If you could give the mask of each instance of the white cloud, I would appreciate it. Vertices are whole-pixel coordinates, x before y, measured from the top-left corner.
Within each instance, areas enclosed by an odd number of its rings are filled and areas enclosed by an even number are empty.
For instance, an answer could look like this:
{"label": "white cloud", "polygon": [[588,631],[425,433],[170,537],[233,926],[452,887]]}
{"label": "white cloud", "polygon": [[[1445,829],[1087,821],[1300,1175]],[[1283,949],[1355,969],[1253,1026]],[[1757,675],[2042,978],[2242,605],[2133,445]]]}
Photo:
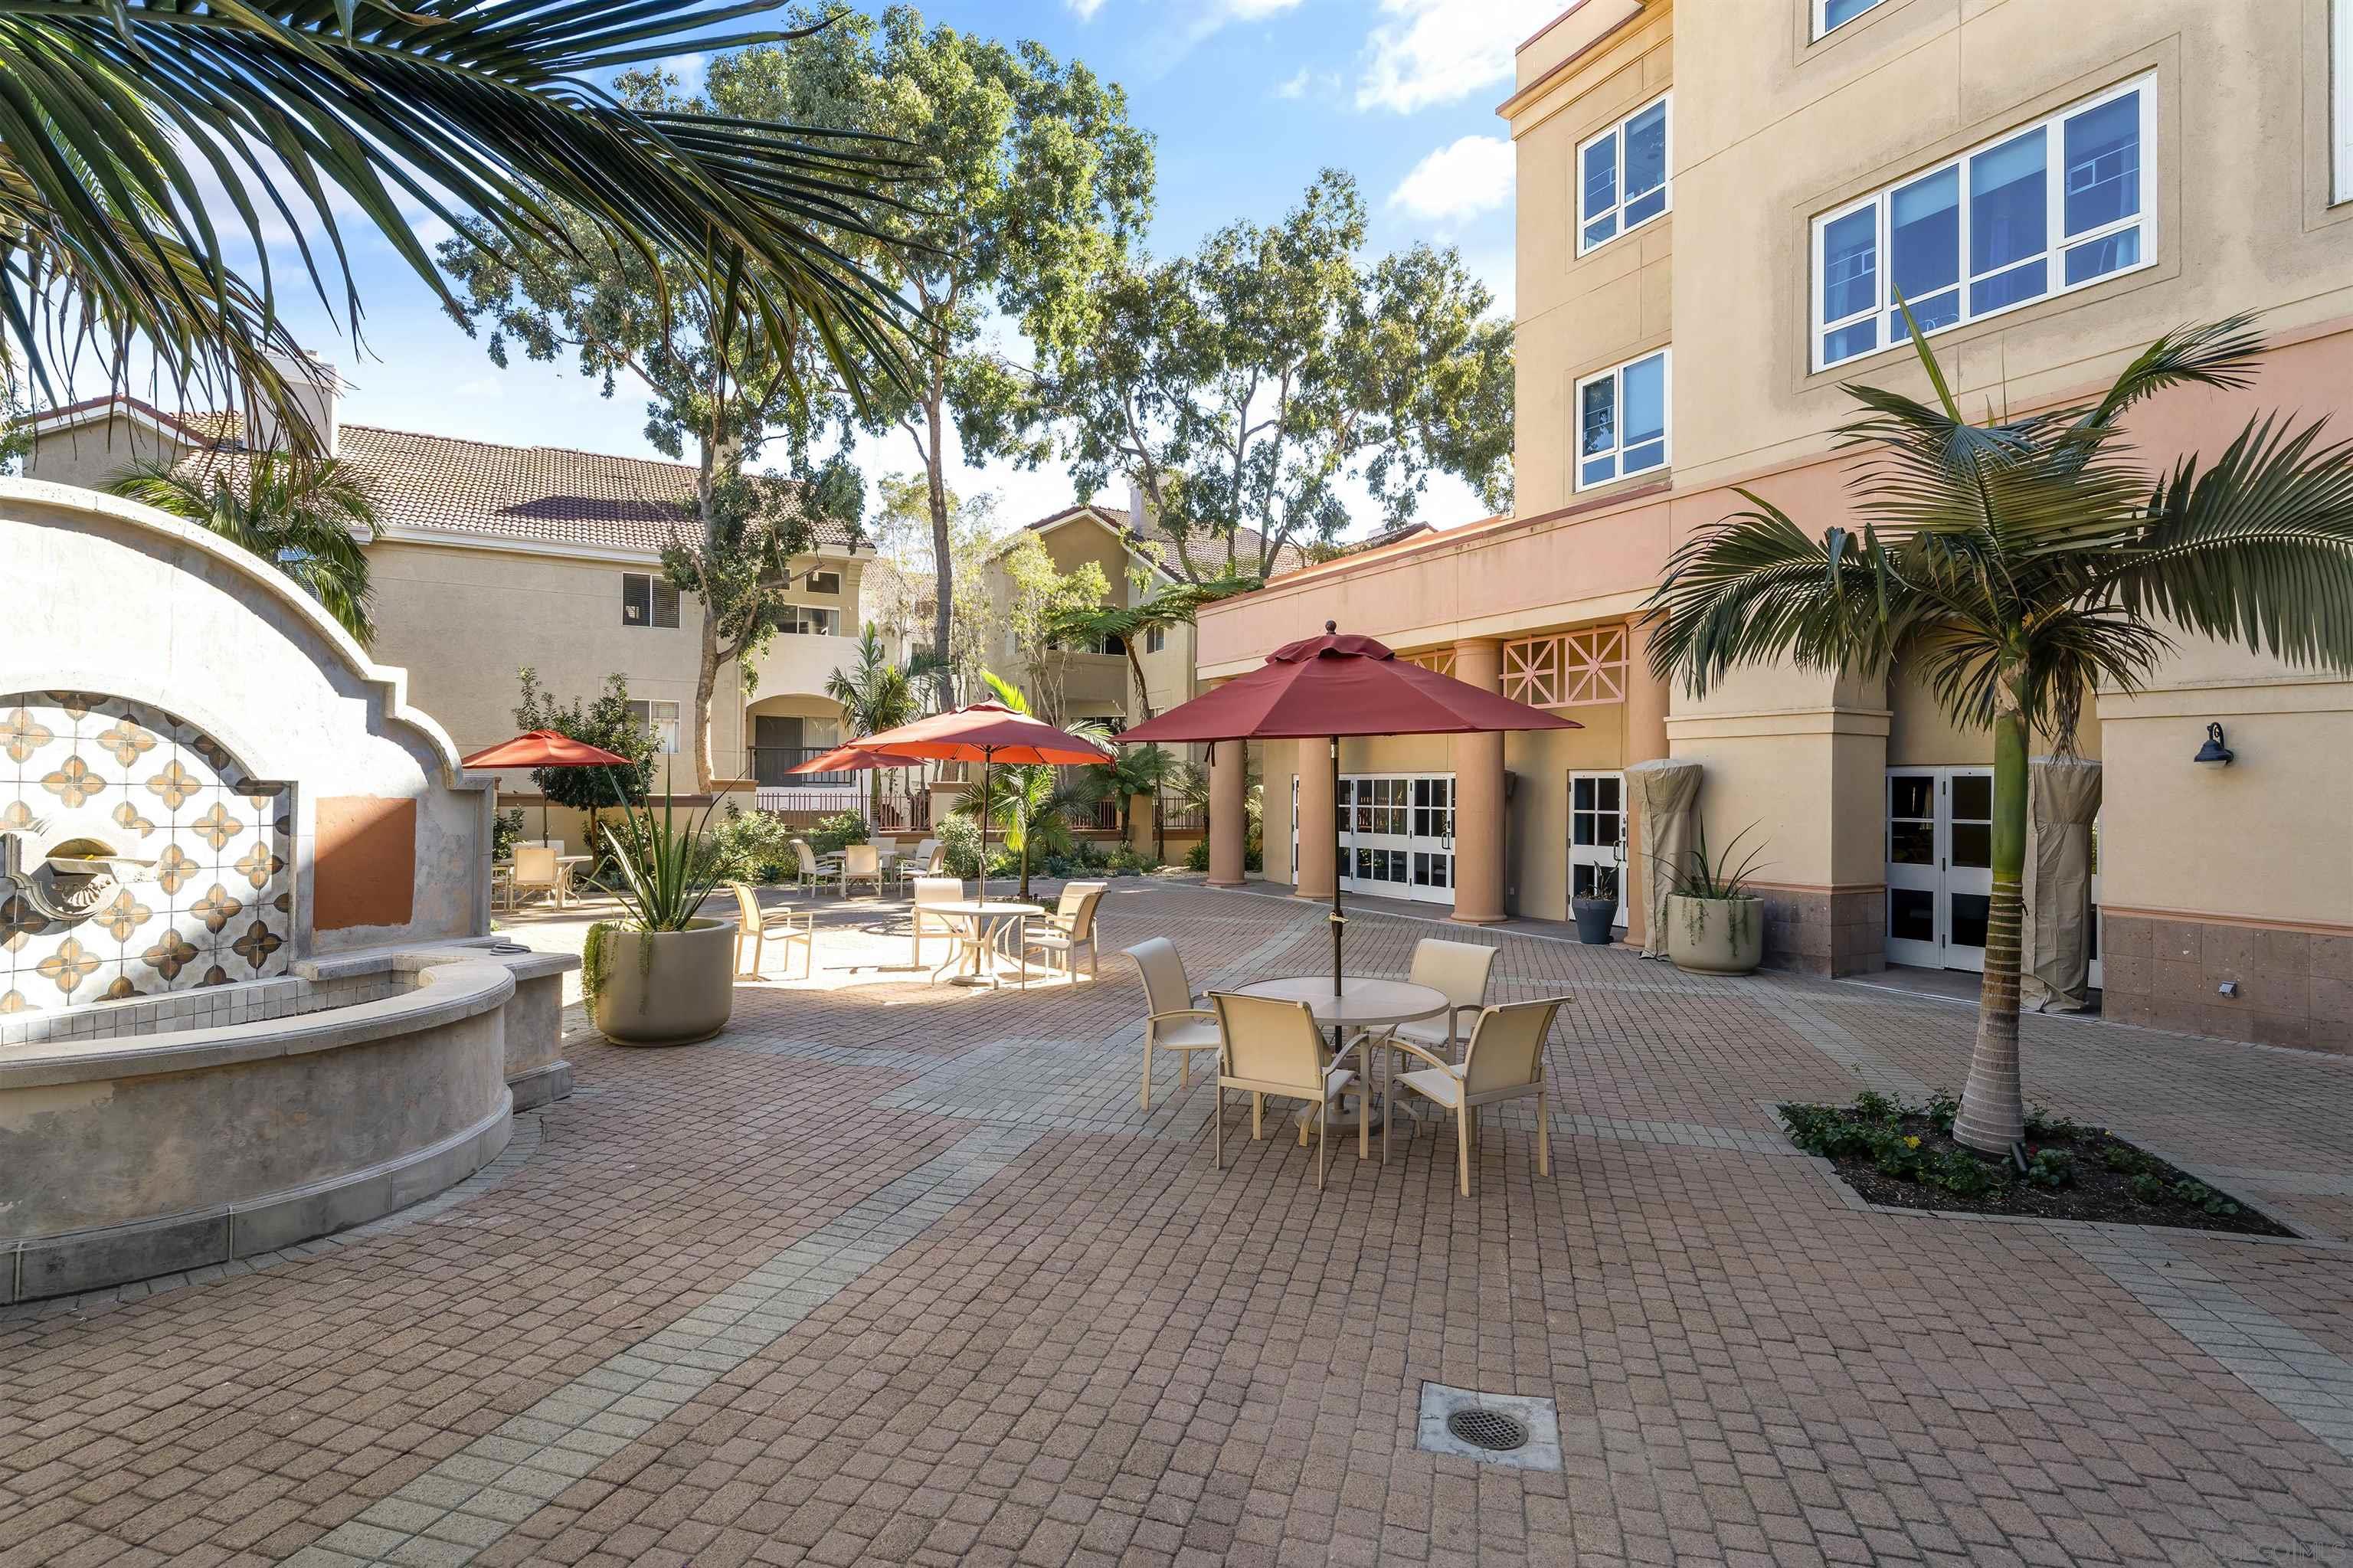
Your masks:
{"label": "white cloud", "polygon": [[706,56],[699,52],[691,52],[661,58],[656,62],[657,69],[667,71],[679,79],[684,90],[697,93],[702,89],[707,61]]}
{"label": "white cloud", "polygon": [[1382,12],[1390,18],[1373,29],[1367,39],[1368,60],[1355,94],[1358,109],[1386,108],[1401,113],[1453,101],[1511,77],[1515,47],[1558,12],[1559,0],[1382,0]]}
{"label": "white cloud", "polygon": [[1066,0],[1067,7],[1082,22],[1091,21],[1103,5],[1104,0]]}
{"label": "white cloud", "polygon": [[1427,155],[1408,174],[1390,195],[1388,205],[1417,217],[1433,221],[1460,222],[1509,204],[1514,188],[1514,154],[1510,143],[1499,138],[1469,134]]}
{"label": "white cloud", "polygon": [[1339,78],[1334,73],[1317,71],[1303,65],[1296,73],[1275,86],[1271,96],[1282,101],[1300,101],[1311,96],[1323,97],[1334,92],[1339,88]]}

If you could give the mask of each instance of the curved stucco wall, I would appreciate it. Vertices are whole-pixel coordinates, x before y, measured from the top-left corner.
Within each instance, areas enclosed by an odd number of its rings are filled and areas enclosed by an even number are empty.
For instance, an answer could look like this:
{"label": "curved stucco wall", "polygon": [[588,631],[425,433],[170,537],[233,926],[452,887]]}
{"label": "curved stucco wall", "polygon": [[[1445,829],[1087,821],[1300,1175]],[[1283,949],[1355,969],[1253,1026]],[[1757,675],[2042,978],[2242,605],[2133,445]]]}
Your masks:
{"label": "curved stucco wall", "polygon": [[[0,692],[66,690],[107,694],[177,715],[226,747],[253,776],[292,785],[296,955],[478,935],[489,927],[490,779],[463,773],[448,737],[434,721],[406,705],[404,673],[375,664],[318,606],[267,562],[152,509],[93,492],[24,480],[0,482]],[[412,842],[410,880],[403,885],[394,849]]]}
{"label": "curved stucco wall", "polygon": [[0,1300],[68,1293],[253,1255],[378,1217],[438,1191],[496,1157],[512,1130],[502,1033],[516,979],[498,961],[461,960],[426,968],[415,987],[383,1000],[304,1015],[165,1035],[68,1040],[0,1056],[0,1171],[13,1173],[0,1192]]}

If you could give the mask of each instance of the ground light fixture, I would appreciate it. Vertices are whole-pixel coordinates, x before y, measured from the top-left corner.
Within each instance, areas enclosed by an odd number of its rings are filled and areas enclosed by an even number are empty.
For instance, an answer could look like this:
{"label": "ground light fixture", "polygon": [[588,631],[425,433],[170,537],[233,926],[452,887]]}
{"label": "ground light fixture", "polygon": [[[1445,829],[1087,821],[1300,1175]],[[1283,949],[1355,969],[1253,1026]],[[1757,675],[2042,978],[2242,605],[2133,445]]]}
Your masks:
{"label": "ground light fixture", "polygon": [[2196,764],[2227,768],[2233,760],[2234,753],[2226,746],[2223,726],[2218,722],[2208,724],[2206,739],[2193,759]]}

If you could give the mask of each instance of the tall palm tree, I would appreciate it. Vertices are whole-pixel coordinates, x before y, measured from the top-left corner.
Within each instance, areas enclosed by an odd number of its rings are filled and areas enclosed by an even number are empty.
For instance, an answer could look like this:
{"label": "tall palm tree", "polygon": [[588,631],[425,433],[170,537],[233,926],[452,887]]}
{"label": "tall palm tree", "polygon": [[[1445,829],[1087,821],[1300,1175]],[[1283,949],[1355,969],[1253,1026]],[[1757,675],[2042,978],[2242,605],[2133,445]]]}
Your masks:
{"label": "tall palm tree", "polygon": [[[120,386],[134,345],[153,347],[166,379],[274,408],[297,438],[312,434],[270,355],[293,348],[277,310],[269,246],[291,228],[307,285],[356,329],[361,308],[346,250],[352,228],[375,229],[455,314],[459,307],[411,221],[425,215],[488,247],[571,246],[559,213],[585,212],[601,241],[641,254],[698,258],[722,297],[783,347],[806,324],[854,389],[861,351],[898,376],[904,303],[825,238],[828,230],[869,236],[860,208],[914,169],[898,148],[868,136],[627,108],[589,74],[677,53],[789,39],[790,29],[697,37],[705,28],[775,8],[771,0],[691,0],[669,10],[620,0],[544,5],[458,0],[417,8],[386,0],[304,0],[272,7],[161,0],[0,0],[0,364],[54,400],[59,374],[90,344]],[[230,264],[241,246],[259,257],[251,281]]]}
{"label": "tall palm tree", "polygon": [[381,535],[373,496],[355,472],[337,459],[304,461],[282,453],[260,452],[240,460],[211,462],[198,468],[146,465],[133,468],[111,481],[110,491],[200,526],[269,561],[310,593],[364,649],[373,640],[369,567],[363,546]]}
{"label": "tall palm tree", "polygon": [[[869,620],[862,628],[857,658],[849,668],[831,671],[824,685],[825,694],[840,705],[848,738],[862,737],[907,724],[922,714],[921,682],[928,673],[927,665],[913,659],[896,663],[890,660],[877,624]],[[882,789],[881,769],[871,770],[871,821],[880,823]]]}
{"label": "tall palm tree", "polygon": [[[976,780],[953,809],[956,816],[1000,826],[1006,848],[1020,857],[1019,899],[1030,898],[1032,858],[1068,853],[1075,844],[1071,823],[1079,810],[1098,798],[1078,770],[1050,765],[998,765]],[[980,674],[997,700],[1018,714],[1032,711],[1027,697],[1018,686],[985,669]],[[1067,726],[1067,733],[1107,743],[1112,732],[1099,721],[1088,720]]]}
{"label": "tall palm tree", "polygon": [[2030,734],[2042,730],[2072,751],[2083,694],[2098,683],[2129,693],[2169,653],[2177,632],[2237,641],[2296,664],[2353,669],[2353,444],[2322,444],[2323,421],[2257,415],[2211,461],[2189,455],[2154,474],[2134,462],[2122,418],[2149,395],[2180,386],[2247,387],[2264,345],[2246,315],[2166,334],[2133,361],[2098,401],[1975,425],[1965,419],[1938,363],[1915,323],[1911,334],[1936,404],[1863,386],[1846,388],[1868,412],[1841,430],[1841,442],[1865,454],[1849,491],[1862,532],[1834,524],[1815,536],[1757,495],[1741,492],[1753,507],[1698,533],[1673,554],[1655,597],[1654,666],[1701,694],[1736,665],[1787,659],[1801,667],[1884,673],[1898,655],[1922,672],[1940,705],[1957,721],[1994,733],[1992,889],[1978,1035],[1955,1135],[1987,1153],[2009,1150],[2023,1138],[2018,1014]]}
{"label": "tall palm tree", "polygon": [[1192,624],[1201,606],[1259,588],[1261,579],[1246,577],[1223,577],[1201,582],[1173,584],[1138,603],[1126,606],[1101,605],[1069,608],[1053,615],[1046,630],[1053,641],[1099,646],[1107,640],[1118,638],[1128,661],[1144,721],[1154,717],[1138,649],[1150,633]]}

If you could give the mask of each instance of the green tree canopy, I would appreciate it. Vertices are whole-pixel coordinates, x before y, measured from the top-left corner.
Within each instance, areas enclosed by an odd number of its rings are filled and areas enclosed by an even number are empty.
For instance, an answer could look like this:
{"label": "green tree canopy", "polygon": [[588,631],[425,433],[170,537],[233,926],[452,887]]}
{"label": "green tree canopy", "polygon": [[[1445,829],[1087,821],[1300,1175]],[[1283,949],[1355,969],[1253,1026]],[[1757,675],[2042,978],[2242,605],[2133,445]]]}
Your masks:
{"label": "green tree canopy", "polygon": [[[1497,510],[1509,506],[1513,402],[1512,326],[1489,315],[1493,297],[1466,271],[1456,250],[1422,245],[1365,264],[1366,209],[1352,176],[1326,169],[1289,215],[1271,227],[1240,222],[1210,234],[1189,257],[1107,268],[1040,344],[1037,376],[995,366],[996,393],[975,405],[1006,424],[982,433],[991,448],[1012,449],[1014,432],[1052,428],[1082,495],[1122,479],[1138,486],[1177,544],[1174,564],[1190,579],[1270,576],[1284,546],[1333,541],[1350,522],[1341,485],[1361,482],[1390,525],[1412,517],[1434,471],[1460,476]],[[1223,565],[1211,564],[1186,541],[1224,544]],[[1243,528],[1261,535],[1254,552],[1240,547]]]}
{"label": "green tree canopy", "polygon": [[[927,198],[919,208],[850,192],[859,220],[829,231],[840,252],[915,302],[923,314],[906,384],[877,391],[864,416],[870,430],[904,434],[923,468],[934,544],[934,656],[950,666],[955,564],[944,440],[955,424],[967,461],[989,456],[1015,440],[1011,423],[988,405],[1005,394],[986,341],[993,315],[1042,341],[1061,335],[1080,314],[1090,281],[1114,267],[1148,218],[1154,174],[1151,138],[1129,123],[1124,90],[1029,42],[1013,47],[925,22],[913,6],[892,5],[877,18],[850,15],[780,45],[721,55],[709,68],[708,106],[725,117],[882,132],[922,150]],[[831,8],[802,5],[790,13],[795,22],[814,23],[832,15]]]}

